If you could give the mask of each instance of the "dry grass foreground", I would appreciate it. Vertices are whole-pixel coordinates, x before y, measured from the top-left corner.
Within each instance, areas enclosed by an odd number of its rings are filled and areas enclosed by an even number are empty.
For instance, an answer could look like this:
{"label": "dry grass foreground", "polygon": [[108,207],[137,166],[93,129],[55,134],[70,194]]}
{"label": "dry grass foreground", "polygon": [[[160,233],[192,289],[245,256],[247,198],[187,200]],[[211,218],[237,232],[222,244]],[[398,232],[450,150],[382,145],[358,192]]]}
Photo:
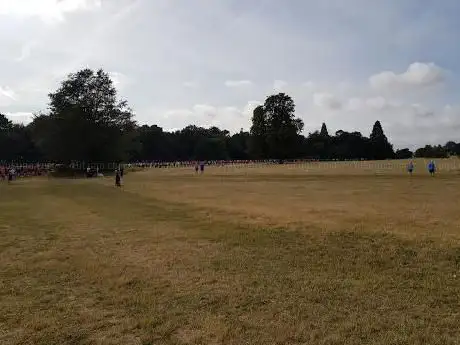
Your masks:
{"label": "dry grass foreground", "polygon": [[343,163],[333,165],[314,163],[302,166],[240,167],[208,167],[203,176],[196,176],[191,169],[156,169],[127,175],[123,189],[114,188],[112,179],[66,180],[41,179],[16,181],[11,185],[0,183],[0,344],[310,344],[460,344],[460,194],[457,161],[443,161],[438,176],[429,178],[421,161],[411,179],[400,162],[355,164]]}

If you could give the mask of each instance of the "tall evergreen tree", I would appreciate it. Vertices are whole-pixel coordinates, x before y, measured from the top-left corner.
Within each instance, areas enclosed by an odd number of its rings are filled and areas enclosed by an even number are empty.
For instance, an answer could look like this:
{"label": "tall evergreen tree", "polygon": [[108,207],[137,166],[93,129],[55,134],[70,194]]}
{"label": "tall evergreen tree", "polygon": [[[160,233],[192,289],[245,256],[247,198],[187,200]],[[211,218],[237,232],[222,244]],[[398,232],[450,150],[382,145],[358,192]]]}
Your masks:
{"label": "tall evergreen tree", "polygon": [[383,130],[381,123],[377,120],[374,124],[370,136],[370,146],[371,156],[370,158],[379,160],[384,159],[394,158],[394,153],[393,146],[389,142]]}
{"label": "tall evergreen tree", "polygon": [[329,137],[329,135],[327,127],[325,123],[323,121],[322,126],[320,131],[320,135],[323,137]]}
{"label": "tall evergreen tree", "polygon": [[384,140],[386,141],[387,139],[385,135],[381,124],[380,121],[377,120],[374,124],[370,135],[370,139],[373,140]]}

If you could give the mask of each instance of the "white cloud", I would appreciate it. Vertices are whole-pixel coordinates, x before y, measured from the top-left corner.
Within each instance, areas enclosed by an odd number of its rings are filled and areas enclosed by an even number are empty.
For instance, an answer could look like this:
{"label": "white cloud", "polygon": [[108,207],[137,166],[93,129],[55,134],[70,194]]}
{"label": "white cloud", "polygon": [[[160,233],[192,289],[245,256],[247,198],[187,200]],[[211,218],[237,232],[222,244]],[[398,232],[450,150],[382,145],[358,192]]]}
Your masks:
{"label": "white cloud", "polygon": [[4,87],[0,86],[0,106],[8,106],[15,102],[17,99],[16,93],[10,88],[8,87]]}
{"label": "white cloud", "polygon": [[370,98],[366,100],[366,105],[370,108],[378,110],[382,110],[387,108],[389,105],[387,101],[384,97],[378,96],[379,97]]}
{"label": "white cloud", "polygon": [[441,120],[443,124],[450,126],[454,129],[458,130],[460,126],[460,107],[459,105],[455,106],[447,105],[442,109],[442,118]]}
{"label": "white cloud", "polygon": [[109,72],[110,79],[111,79],[115,87],[120,90],[127,86],[131,81],[129,77],[128,78],[125,74],[118,72]]}
{"label": "white cloud", "polygon": [[376,89],[387,89],[402,86],[411,86],[418,87],[434,85],[443,82],[445,71],[434,63],[424,63],[416,62],[411,64],[406,71],[400,74],[390,71],[386,71],[373,75],[369,78],[369,82],[372,87]]}
{"label": "white cloud", "polygon": [[262,103],[258,101],[249,101],[242,111],[242,115],[246,118],[251,118],[254,110],[257,106],[262,105]]}
{"label": "white cloud", "polygon": [[435,115],[435,111],[423,105],[416,103],[415,104],[411,104],[410,107],[413,112],[413,114],[417,117],[425,118],[434,116]]}
{"label": "white cloud", "polygon": [[284,92],[286,87],[289,84],[285,81],[281,80],[275,80],[273,86],[274,91],[277,92]]}
{"label": "white cloud", "polygon": [[349,98],[347,105],[347,109],[353,111],[360,110],[364,108],[366,106],[366,102],[364,100],[360,98],[355,97],[350,99]]}
{"label": "white cloud", "polygon": [[5,116],[14,123],[18,123],[27,124],[31,122],[32,122],[34,116],[32,113],[28,112],[17,112],[15,113],[6,113]]}
{"label": "white cloud", "polygon": [[33,48],[35,48],[38,44],[37,42],[33,41],[29,42],[28,42],[22,46],[21,50],[21,54],[14,60],[18,62],[19,62],[23,61],[27,59],[31,56]]}
{"label": "white cloud", "polygon": [[418,117],[428,117],[434,115],[434,111],[428,107],[418,103],[403,103],[389,100],[381,96],[370,98],[350,98],[347,103],[345,110],[353,112],[358,112],[363,111],[368,112],[372,112],[377,115],[382,116],[382,115],[387,116],[392,114],[401,114],[401,112],[407,116],[412,115]]}
{"label": "white cloud", "polygon": [[41,1],[33,0],[0,0],[0,15],[3,15],[19,17],[39,17],[44,21],[50,23],[63,21],[66,13],[81,10],[87,10],[99,7],[103,4],[101,0],[39,0]]}
{"label": "white cloud", "polygon": [[303,83],[302,82],[302,86],[309,90],[314,90],[316,85],[313,81],[308,81]]}
{"label": "white cloud", "polygon": [[458,142],[458,132],[460,129],[460,106],[452,106],[448,105],[436,109],[427,107],[419,104],[413,104],[397,109],[396,114],[399,117],[388,126],[388,132],[395,138],[394,142],[399,147],[407,147],[414,149],[422,145],[431,144],[443,144],[450,140]]}
{"label": "white cloud", "polygon": [[199,104],[195,105],[189,109],[177,109],[164,112],[159,125],[168,130],[182,128],[188,125],[193,124],[197,126],[208,127],[215,126],[222,129],[226,129],[233,133],[237,132],[242,128],[249,129],[250,124],[250,120],[252,116],[253,109],[261,103],[257,101],[251,101],[241,108],[232,106],[226,106],[218,107],[207,104]]}
{"label": "white cloud", "polygon": [[199,84],[198,82],[190,81],[186,81],[182,83],[183,87],[190,88],[196,88],[200,85]]}
{"label": "white cloud", "polygon": [[217,108],[213,106],[205,104],[196,104],[198,105],[194,105],[192,109],[193,109],[194,114],[198,115],[200,117],[207,117],[212,118],[216,116],[217,114]]}
{"label": "white cloud", "polygon": [[345,109],[350,112],[366,114],[369,116],[373,116],[377,118],[392,118],[394,121],[399,122],[410,119],[414,119],[412,120],[427,118],[435,115],[436,112],[431,108],[418,103],[403,103],[389,100],[383,97],[379,96],[378,97],[368,98],[350,98],[348,101]]}
{"label": "white cloud", "polygon": [[342,108],[342,104],[340,100],[338,99],[333,95],[329,93],[314,93],[313,96],[313,100],[314,104],[318,107],[334,110],[337,110]]}
{"label": "white cloud", "polygon": [[248,86],[252,85],[252,82],[248,80],[228,80],[226,81],[225,82],[225,86],[230,87],[239,87]]}
{"label": "white cloud", "polygon": [[11,88],[7,87],[1,87],[0,85],[0,96],[3,96],[13,100],[16,100],[16,96],[14,91]]}

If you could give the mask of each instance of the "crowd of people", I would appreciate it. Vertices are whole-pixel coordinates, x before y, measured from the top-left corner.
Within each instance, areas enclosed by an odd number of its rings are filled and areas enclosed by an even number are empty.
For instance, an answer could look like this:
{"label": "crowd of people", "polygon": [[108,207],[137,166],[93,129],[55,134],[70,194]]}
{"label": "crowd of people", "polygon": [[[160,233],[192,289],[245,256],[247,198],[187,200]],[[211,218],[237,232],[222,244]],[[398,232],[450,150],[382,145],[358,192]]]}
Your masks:
{"label": "crowd of people", "polygon": [[152,168],[160,168],[183,167],[193,167],[197,164],[205,163],[208,166],[240,165],[257,164],[269,164],[292,163],[310,162],[314,160],[282,160],[268,159],[266,160],[219,160],[195,161],[197,160],[183,161],[168,162],[158,161],[149,161],[133,162],[126,165],[129,167]]}
{"label": "crowd of people", "polygon": [[[273,160],[256,161],[250,160],[216,160],[214,161],[190,161],[168,162],[136,162],[118,166],[115,171],[115,182],[116,186],[121,186],[124,173],[124,167],[131,168],[135,167],[142,168],[163,168],[186,167],[194,168],[196,173],[204,173],[204,166],[217,166],[240,165],[246,166],[253,164],[291,164],[313,162],[317,160],[291,160],[287,161]],[[53,165],[47,164],[34,164],[32,165],[0,165],[0,178],[2,181],[6,180],[10,182],[19,177],[44,176],[53,170]],[[103,176],[96,165],[95,167],[87,167],[86,172],[86,177],[99,177]],[[437,170],[437,166],[433,160],[430,160],[427,165],[428,173],[433,177]],[[407,165],[407,171],[411,176],[416,168],[414,162],[410,160]]]}
{"label": "crowd of people", "polygon": [[15,179],[19,177],[23,177],[40,176],[46,175],[49,171],[49,167],[47,166],[37,164],[35,165],[0,165],[0,177],[2,181],[6,180],[10,182]]}

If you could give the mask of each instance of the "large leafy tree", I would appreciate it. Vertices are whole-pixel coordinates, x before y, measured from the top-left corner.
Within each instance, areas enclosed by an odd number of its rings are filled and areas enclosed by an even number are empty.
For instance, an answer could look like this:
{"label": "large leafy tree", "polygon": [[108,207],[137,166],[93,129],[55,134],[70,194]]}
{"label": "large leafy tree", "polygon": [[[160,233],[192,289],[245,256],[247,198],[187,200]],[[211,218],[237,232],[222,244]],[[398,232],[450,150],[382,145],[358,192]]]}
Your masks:
{"label": "large leafy tree", "polygon": [[228,154],[229,158],[239,160],[244,160],[249,158],[249,150],[248,146],[250,145],[250,140],[251,136],[248,132],[244,132],[242,128],[239,133],[237,133],[232,136],[228,138],[227,146]]}
{"label": "large leafy tree", "polygon": [[398,159],[407,159],[412,158],[414,154],[407,148],[402,148],[404,149],[400,149],[395,152],[395,158]]}
{"label": "large leafy tree", "polygon": [[444,147],[440,145],[433,146],[431,145],[426,145],[426,146],[419,148],[415,151],[415,156],[417,157],[432,158],[444,158],[448,157],[448,153]]}
{"label": "large leafy tree", "polygon": [[0,113],[0,161],[6,161],[11,159],[11,135],[13,124],[6,116]]}
{"label": "large leafy tree", "polygon": [[460,143],[457,143],[452,141],[448,141],[444,146],[445,151],[450,155],[460,155]]}
{"label": "large leafy tree", "polygon": [[299,118],[295,118],[295,103],[291,97],[284,93],[280,93],[268,97],[265,102],[263,107],[266,119],[267,137],[267,142],[269,151],[269,155],[273,158],[281,159],[292,158],[297,156],[300,143],[300,139],[299,135],[303,129],[304,125],[302,120]]}
{"label": "large leafy tree", "polygon": [[0,131],[1,133],[5,133],[10,129],[13,127],[13,123],[3,114],[0,113]]}
{"label": "large leafy tree", "polygon": [[13,161],[17,163],[24,162],[35,162],[41,159],[40,153],[35,146],[30,134],[30,128],[20,124],[14,124],[4,115],[0,113],[0,161],[11,162]]}
{"label": "large leafy tree", "polygon": [[268,154],[268,150],[267,137],[268,128],[267,117],[263,106],[259,105],[254,109],[252,119],[252,125],[250,131],[251,138],[249,144],[249,152],[251,157],[256,159],[267,158]]}
{"label": "large leafy tree", "polygon": [[306,148],[305,152],[307,156],[312,157],[325,159],[330,158],[331,144],[332,140],[329,134],[325,123],[322,123],[320,132],[316,131],[309,134],[305,141],[306,145]]}
{"label": "large leafy tree", "polygon": [[125,153],[129,148],[135,126],[131,109],[127,106],[127,102],[117,98],[117,92],[108,74],[102,70],[95,71],[88,69],[84,69],[69,75],[55,92],[49,94],[50,101],[49,106],[50,112],[36,117],[31,125],[37,143],[49,159],[60,162],[82,161],[89,162],[119,161],[125,158]]}

